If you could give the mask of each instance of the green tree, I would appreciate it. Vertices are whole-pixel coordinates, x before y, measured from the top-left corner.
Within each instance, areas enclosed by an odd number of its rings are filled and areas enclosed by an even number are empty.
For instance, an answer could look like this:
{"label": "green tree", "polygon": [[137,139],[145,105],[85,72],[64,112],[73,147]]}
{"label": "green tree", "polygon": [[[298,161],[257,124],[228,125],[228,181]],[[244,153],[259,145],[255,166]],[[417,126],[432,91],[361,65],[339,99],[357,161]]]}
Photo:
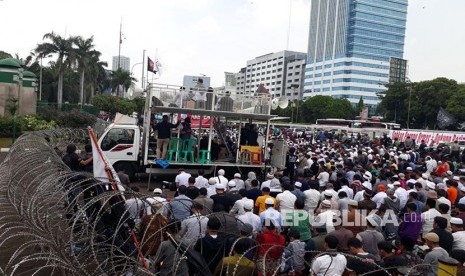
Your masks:
{"label": "green tree", "polygon": [[108,78],[104,67],[109,65],[105,62],[100,60],[101,53],[97,51],[93,51],[88,69],[89,75],[88,73],[89,78],[90,94],[88,98],[92,100],[97,90],[101,92],[105,90],[104,84],[105,82],[109,83],[110,79]]}
{"label": "green tree", "polygon": [[377,94],[381,98],[381,102],[378,106],[378,113],[384,117],[386,121],[397,122],[401,122],[402,126],[406,128],[407,116],[407,112],[409,93],[409,87],[410,87],[408,83],[402,83],[387,84],[387,90]]}
{"label": "green tree", "polygon": [[364,102],[362,96],[361,96],[357,105],[355,111],[357,114],[357,115],[361,113],[365,107]]}
{"label": "green tree", "polygon": [[301,110],[302,121],[306,123],[315,123],[316,119],[325,118],[336,118],[353,119],[354,115],[354,109],[351,104],[347,99],[335,99],[330,96],[323,96],[319,95],[317,96],[311,97],[305,101],[302,105]]}
{"label": "green tree", "polygon": [[137,80],[131,76],[130,72],[123,70],[120,68],[115,71],[113,71],[112,78],[112,87],[114,92],[116,89],[117,96],[121,96],[121,91],[119,91],[119,87],[121,86],[126,90]]}
{"label": "green tree", "polygon": [[465,85],[459,85],[456,93],[455,93],[449,98],[447,102],[447,106],[446,110],[456,117],[456,119],[460,122],[465,122]]}
{"label": "green tree", "polygon": [[85,101],[84,86],[85,88],[85,73],[88,68],[95,50],[94,51],[93,36],[87,39],[81,38],[83,37],[78,36],[75,43],[77,47],[76,52],[76,57],[78,66],[78,70],[80,74],[80,103],[82,107]]}
{"label": "green tree", "polygon": [[0,59],[11,58],[13,57],[8,53],[0,50]]}
{"label": "green tree", "polygon": [[138,110],[140,107],[134,101],[106,94],[101,94],[95,96],[92,101],[93,105],[99,109],[99,110],[109,112],[113,118],[117,112],[124,114],[129,115],[135,112],[144,111],[142,106],[142,110]]}
{"label": "green tree", "polygon": [[73,45],[76,41],[76,37],[64,38],[57,34],[53,32],[44,35],[43,39],[48,41],[42,43],[37,45],[35,52],[38,56],[38,58],[45,57],[51,54],[56,54],[57,56],[56,64],[58,71],[58,78],[57,101],[58,107],[60,110],[63,102],[63,85],[64,75],[65,69],[71,67],[74,63],[76,55]]}

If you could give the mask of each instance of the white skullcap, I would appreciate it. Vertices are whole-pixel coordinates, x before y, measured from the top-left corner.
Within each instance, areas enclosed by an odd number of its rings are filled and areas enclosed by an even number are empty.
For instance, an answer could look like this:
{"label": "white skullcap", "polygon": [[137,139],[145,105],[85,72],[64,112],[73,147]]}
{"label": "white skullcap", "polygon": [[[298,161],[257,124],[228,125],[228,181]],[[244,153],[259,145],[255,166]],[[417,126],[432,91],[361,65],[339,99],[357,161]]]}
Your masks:
{"label": "white skullcap", "polygon": [[218,175],[224,176],[225,172],[223,169],[221,169],[218,171]]}
{"label": "white skullcap", "polygon": [[215,177],[213,177],[209,179],[208,182],[210,185],[215,185],[217,182],[217,178]]}

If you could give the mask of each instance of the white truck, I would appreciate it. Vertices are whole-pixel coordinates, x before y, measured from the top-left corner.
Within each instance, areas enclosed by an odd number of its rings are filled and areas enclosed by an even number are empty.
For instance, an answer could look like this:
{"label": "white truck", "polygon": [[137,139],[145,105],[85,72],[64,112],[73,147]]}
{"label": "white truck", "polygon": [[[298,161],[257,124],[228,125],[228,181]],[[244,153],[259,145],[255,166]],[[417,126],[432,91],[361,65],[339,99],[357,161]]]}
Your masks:
{"label": "white truck", "polygon": [[[230,97],[229,93],[220,90],[206,91],[200,91],[206,95],[206,103],[201,104],[202,108],[197,107],[198,103],[191,100],[192,94],[199,91],[187,92],[178,86],[162,84],[150,84],[146,94],[146,103],[143,118],[143,125],[138,125],[136,119],[125,116],[117,116],[112,124],[108,126],[99,140],[99,145],[116,171],[123,170],[132,177],[138,172],[144,172],[152,174],[176,174],[180,167],[196,173],[201,167],[208,174],[220,167],[229,167],[229,171],[260,170],[272,167],[280,167],[284,165],[285,159],[282,153],[272,156],[271,163],[264,162],[270,157],[264,146],[268,144],[268,136],[262,136],[258,138],[259,146],[240,145],[242,128],[251,123],[264,126],[269,129],[271,119],[276,116],[270,114],[271,95],[267,94],[245,97],[235,96],[232,106],[225,110],[221,108],[222,97]],[[155,161],[156,143],[156,133],[153,133],[151,125],[155,120],[160,119],[162,114],[169,115],[173,122],[185,116],[190,116],[192,121],[192,129],[201,137],[208,139],[207,146],[195,137],[195,146],[191,149],[194,153],[194,160],[188,160],[181,157],[183,145],[179,138],[179,130],[172,129],[172,140],[181,143],[171,160],[167,160],[170,164],[168,168],[163,168]],[[220,147],[220,152],[215,152],[216,140],[221,144],[229,138],[225,136],[232,136],[237,143],[232,147]],[[274,147],[273,152],[280,152],[278,148]]]}

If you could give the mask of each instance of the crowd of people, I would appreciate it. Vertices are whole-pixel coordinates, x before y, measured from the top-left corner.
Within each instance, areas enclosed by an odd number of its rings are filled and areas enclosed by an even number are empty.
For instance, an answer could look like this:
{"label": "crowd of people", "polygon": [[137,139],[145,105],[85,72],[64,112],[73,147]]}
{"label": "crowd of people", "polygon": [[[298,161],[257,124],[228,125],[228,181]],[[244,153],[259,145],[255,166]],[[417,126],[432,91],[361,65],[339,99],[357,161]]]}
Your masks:
{"label": "crowd of people", "polygon": [[[285,168],[272,170],[263,175],[249,172],[246,177],[237,173],[227,178],[230,173],[220,168],[214,176],[209,177],[201,170],[194,176],[181,168],[175,179],[177,190],[174,198],[168,201],[160,188],[155,189],[152,196],[144,200],[136,198],[126,199],[126,208],[140,232],[141,244],[149,244],[142,252],[162,275],[190,275],[196,270],[189,262],[194,259],[205,263],[212,275],[272,275],[276,272],[297,275],[379,275],[414,275],[418,274],[437,275],[441,263],[457,266],[462,270],[465,259],[465,172],[462,161],[463,153],[456,154],[455,141],[450,147],[455,153],[444,154],[426,145],[423,141],[417,145],[409,136],[403,141],[391,140],[387,135],[370,139],[366,136],[326,133],[322,132],[307,141],[289,139],[293,146],[288,150]],[[162,227],[154,227],[153,222],[165,221],[162,238],[153,239]],[[190,250],[187,258],[176,249],[182,245]]]}

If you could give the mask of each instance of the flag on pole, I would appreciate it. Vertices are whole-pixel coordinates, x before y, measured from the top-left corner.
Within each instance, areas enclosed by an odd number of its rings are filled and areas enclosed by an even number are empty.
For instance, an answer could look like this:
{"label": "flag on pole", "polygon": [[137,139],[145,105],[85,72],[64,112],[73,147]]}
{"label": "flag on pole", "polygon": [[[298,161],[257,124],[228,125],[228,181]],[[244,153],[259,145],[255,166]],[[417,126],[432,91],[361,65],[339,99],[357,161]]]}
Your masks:
{"label": "flag on pole", "polygon": [[437,124],[440,129],[443,129],[447,127],[455,124],[457,120],[456,119],[453,115],[448,112],[441,107],[437,115]]}
{"label": "flag on pole", "polygon": [[156,74],[157,72],[156,67],[156,63],[153,61],[148,57],[147,70],[150,72],[152,72]]}
{"label": "flag on pole", "polygon": [[125,191],[117,174],[113,167],[109,162],[106,156],[104,155],[97,142],[97,140],[92,128],[90,126],[88,129],[91,140],[92,147],[93,165],[93,170],[94,178],[106,183],[110,183],[114,187],[110,187],[115,191],[125,192]]}

